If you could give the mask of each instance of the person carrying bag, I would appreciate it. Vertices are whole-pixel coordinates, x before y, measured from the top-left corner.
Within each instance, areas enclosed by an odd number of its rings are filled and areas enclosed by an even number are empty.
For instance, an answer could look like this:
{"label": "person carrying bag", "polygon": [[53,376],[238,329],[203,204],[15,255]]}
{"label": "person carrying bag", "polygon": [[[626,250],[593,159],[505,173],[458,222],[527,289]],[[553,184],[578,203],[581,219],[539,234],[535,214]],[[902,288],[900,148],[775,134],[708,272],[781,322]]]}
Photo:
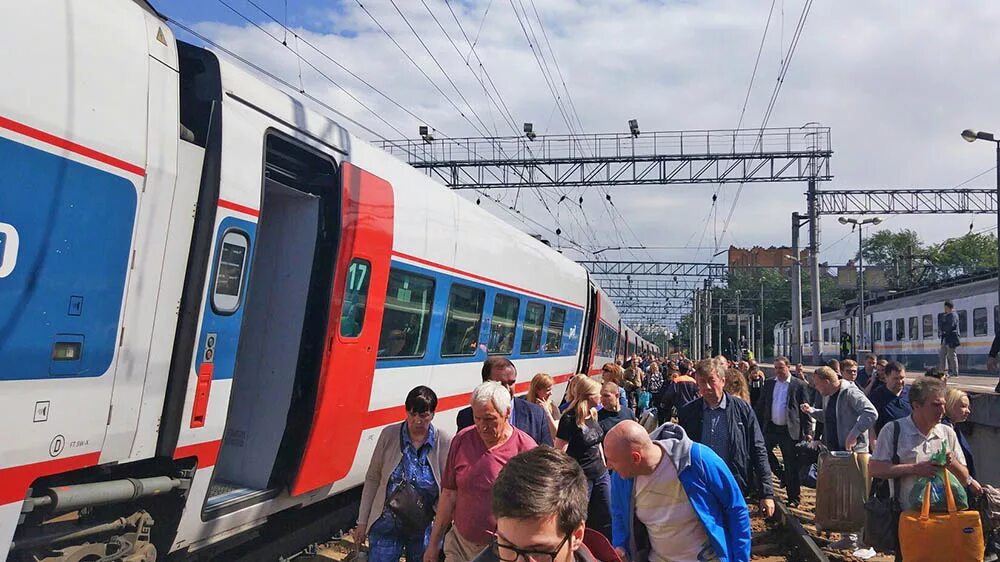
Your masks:
{"label": "person carrying bag", "polygon": [[948,509],[948,513],[931,513],[932,484],[929,480],[925,485],[921,512],[906,511],[899,518],[899,536],[902,558],[907,562],[935,562],[945,559],[980,562],[984,560],[984,540],[981,520],[978,511],[957,511],[954,495],[950,485],[943,486]]}

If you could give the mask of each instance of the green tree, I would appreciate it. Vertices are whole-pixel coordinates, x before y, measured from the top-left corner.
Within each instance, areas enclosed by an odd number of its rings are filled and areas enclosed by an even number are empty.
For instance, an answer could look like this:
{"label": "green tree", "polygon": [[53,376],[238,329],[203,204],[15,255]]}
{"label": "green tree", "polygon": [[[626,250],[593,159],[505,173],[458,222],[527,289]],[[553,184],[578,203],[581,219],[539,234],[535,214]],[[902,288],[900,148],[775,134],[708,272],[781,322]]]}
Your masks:
{"label": "green tree", "polygon": [[997,266],[997,236],[993,234],[971,233],[964,236],[948,239],[934,246],[930,250],[931,259],[938,268],[939,273],[951,277],[965,275],[985,270],[994,271]]}
{"label": "green tree", "polygon": [[921,258],[927,257],[928,252],[916,232],[907,228],[897,232],[882,230],[863,240],[862,250],[865,266],[878,266],[884,269],[888,286],[898,289],[907,289],[919,284],[921,280],[919,266]]}

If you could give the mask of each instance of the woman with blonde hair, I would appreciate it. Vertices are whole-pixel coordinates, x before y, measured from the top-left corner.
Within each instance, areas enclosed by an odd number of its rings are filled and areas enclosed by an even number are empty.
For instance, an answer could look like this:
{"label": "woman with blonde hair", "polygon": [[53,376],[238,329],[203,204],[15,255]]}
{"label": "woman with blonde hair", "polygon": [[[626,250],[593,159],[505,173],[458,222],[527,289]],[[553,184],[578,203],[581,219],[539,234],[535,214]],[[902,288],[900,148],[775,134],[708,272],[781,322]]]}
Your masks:
{"label": "woman with blonde hair", "polygon": [[554,384],[554,379],[549,375],[545,373],[538,373],[533,378],[530,383],[527,395],[527,401],[538,405],[544,410],[548,417],[551,435],[555,435],[561,413],[558,407],[552,402],[551,397],[552,391]]}
{"label": "woman with blonde hair", "polygon": [[742,372],[734,368],[726,369],[724,392],[741,398],[749,404],[750,402],[750,395],[748,383]]}
{"label": "woman with blonde hair", "polygon": [[577,380],[573,388],[574,400],[561,416],[555,436],[555,447],[564,451],[579,463],[588,481],[589,498],[587,526],[600,532],[607,537],[611,537],[610,489],[610,481],[603,455],[602,444],[604,433],[599,423],[596,407],[600,402],[601,385],[597,380],[586,377]]}
{"label": "woman with blonde hair", "polygon": [[558,408],[562,413],[574,402],[575,394],[574,390],[577,383],[581,380],[589,377],[586,375],[581,373],[573,376],[569,381],[566,388],[563,399]]}
{"label": "woman with blonde hair", "polygon": [[982,492],[982,485],[977,481],[973,456],[968,442],[964,435],[960,424],[968,420],[971,413],[970,400],[966,392],[951,387],[946,391],[945,398],[946,402],[945,415],[941,422],[953,428],[957,436],[959,445],[966,459],[966,466],[969,472],[971,479],[967,487],[971,491],[977,495]]}

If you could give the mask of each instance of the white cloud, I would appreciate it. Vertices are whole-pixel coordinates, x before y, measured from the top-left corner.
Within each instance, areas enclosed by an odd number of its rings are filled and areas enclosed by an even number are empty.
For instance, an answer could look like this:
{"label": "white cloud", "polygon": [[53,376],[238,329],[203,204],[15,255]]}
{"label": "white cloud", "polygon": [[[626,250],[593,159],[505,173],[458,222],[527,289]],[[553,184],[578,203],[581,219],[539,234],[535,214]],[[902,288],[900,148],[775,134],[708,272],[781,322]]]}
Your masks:
{"label": "white cloud", "polygon": [[[989,144],[965,144],[957,134],[966,127],[1000,128],[1000,84],[991,74],[1000,64],[1000,53],[987,42],[1000,25],[1000,3],[985,0],[958,2],[849,1],[815,2],[769,125],[795,127],[814,120],[832,128],[834,180],[826,188],[950,187],[994,164]],[[736,126],[770,1],[716,0],[697,2],[663,2],[648,0],[535,0],[586,132],[625,131],[627,119],[638,118],[643,130],[730,128]],[[330,29],[326,36],[303,30],[301,35],[362,76],[430,124],[452,136],[477,136],[472,126],[428,83],[354,2],[335,10],[308,9],[317,22],[308,29]],[[724,187],[719,200],[717,225],[709,214],[713,186],[619,188],[611,191],[614,200],[644,244],[666,246],[705,245],[703,252],[669,250],[652,252],[658,259],[704,261],[712,254],[713,237],[728,213],[737,186]],[[509,2],[498,0],[491,4],[476,48],[517,122],[532,121],[540,133],[566,131]],[[805,211],[804,184],[755,184],[745,186],[723,247],[735,240],[740,246],[788,244],[791,211]],[[480,85],[419,1],[396,2],[489,128],[497,121],[500,134],[512,134],[487,101]],[[778,70],[782,47],[787,50],[803,1],[778,0],[744,126],[758,126]],[[251,60],[297,83],[299,66],[294,56],[255,28],[201,22],[197,29]],[[451,99],[467,109],[389,2],[364,3]],[[301,44],[298,51],[343,84],[407,136],[415,137],[418,122]],[[398,135],[304,65],[303,79],[306,89],[391,138]],[[928,242],[963,234],[971,217],[900,217],[890,220],[884,228],[912,227]],[[620,246],[598,191],[573,190],[573,199],[582,192],[595,239],[606,246]],[[824,260],[843,264],[855,248],[847,229],[828,218],[823,221]],[[451,2],[469,36],[475,35],[488,2]],[[443,0],[425,0],[464,53],[468,48]],[[519,205],[527,215],[555,226],[535,198],[522,194]],[[561,227],[579,242],[588,239],[563,205]],[[971,186],[992,187],[994,175],[988,174]],[[989,226],[996,219],[980,215],[976,227]],[[528,0],[512,0],[516,6],[533,10]],[[284,33],[274,24],[263,26],[278,36]],[[532,17],[540,48],[545,41]],[[496,193],[512,202],[514,193]]]}

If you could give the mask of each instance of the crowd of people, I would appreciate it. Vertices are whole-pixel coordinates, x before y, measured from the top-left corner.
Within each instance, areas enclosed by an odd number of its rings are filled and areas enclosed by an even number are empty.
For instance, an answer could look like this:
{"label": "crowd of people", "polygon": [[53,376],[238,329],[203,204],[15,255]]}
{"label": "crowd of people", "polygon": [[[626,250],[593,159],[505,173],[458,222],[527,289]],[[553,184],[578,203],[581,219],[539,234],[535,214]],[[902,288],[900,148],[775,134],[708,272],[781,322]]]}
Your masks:
{"label": "crowd of people", "polygon": [[[366,475],[354,541],[368,544],[369,562],[397,562],[404,554],[408,560],[466,562],[541,560],[545,562],[750,560],[750,504],[770,518],[775,513],[774,488],[778,483],[785,489],[789,507],[797,506],[810,462],[803,449],[870,453],[870,476],[899,484],[898,500],[908,499],[917,478],[938,474],[942,467],[930,455],[945,448],[945,466],[973,495],[981,492],[969,446],[958,427],[970,414],[968,395],[946,386],[933,372],[906,386],[904,366],[868,355],[861,368],[852,360],[835,361],[807,375],[803,367],[778,356],[770,379],[754,361],[731,361],[722,356],[695,361],[682,357],[633,357],[604,365],[599,378],[581,374],[572,377],[558,406],[553,396],[555,378],[542,372],[532,377],[526,398],[515,396],[516,367],[504,357],[492,356],[482,365],[482,383],[473,391],[469,406],[458,412],[455,436],[433,424],[438,398],[426,385],[413,388],[406,400],[406,420],[383,428]],[[860,528],[835,545],[866,556]]]}

